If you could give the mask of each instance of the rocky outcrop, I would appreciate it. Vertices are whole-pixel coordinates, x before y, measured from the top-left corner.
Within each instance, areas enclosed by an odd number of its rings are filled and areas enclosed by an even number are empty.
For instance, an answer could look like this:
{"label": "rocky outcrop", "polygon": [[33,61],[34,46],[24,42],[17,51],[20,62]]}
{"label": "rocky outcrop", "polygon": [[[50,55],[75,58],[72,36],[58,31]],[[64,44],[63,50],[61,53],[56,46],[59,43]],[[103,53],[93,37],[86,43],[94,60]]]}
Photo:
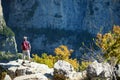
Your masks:
{"label": "rocky outcrop", "polygon": [[54,48],[62,44],[64,44],[76,50],[76,52],[75,57],[77,55],[78,57],[79,48],[81,44],[81,42],[86,42],[84,43],[89,44],[92,40],[93,34],[95,34],[100,31],[105,32],[109,31],[112,27],[115,23],[115,25],[119,25],[120,23],[119,15],[120,11],[119,6],[119,0],[45,0],[13,0],[2,0],[2,4],[3,8],[4,16],[8,26],[15,32],[18,45],[19,46],[20,46],[20,42],[22,38],[24,35],[28,36],[31,43],[33,47],[32,50],[35,54],[36,53],[41,51],[41,53],[44,52],[52,53]]}
{"label": "rocky outcrop", "polygon": [[112,66],[107,63],[99,63],[96,61],[93,62],[93,63],[88,66],[87,70],[87,74],[90,79],[91,80],[97,79],[106,80],[111,80],[111,79],[113,75],[113,71]]}
{"label": "rocky outcrop", "polygon": [[17,61],[11,61],[7,63],[0,63],[0,66],[4,68],[5,70],[6,68],[7,73],[11,78],[13,80],[39,80],[37,79],[42,80],[48,80],[49,77],[51,80],[52,80],[51,77],[52,79],[53,69],[48,68],[48,66],[43,64],[39,64],[34,62],[29,63],[29,61],[25,61],[25,64],[23,65],[21,65],[23,60],[18,59]]}
{"label": "rocky outcrop", "polygon": [[67,79],[69,74],[73,72],[74,72],[74,67],[73,69],[72,65],[65,61],[61,60],[59,60],[59,61],[55,63],[54,68],[54,76],[55,80],[57,79],[60,80],[61,79],[66,80]]}
{"label": "rocky outcrop", "polygon": [[0,51],[13,53],[17,53],[17,46],[15,38],[15,36],[7,36],[7,37],[3,35],[0,35],[0,38],[3,38],[1,39],[0,40],[1,41],[0,44]]}
{"label": "rocky outcrop", "polygon": [[17,52],[17,47],[16,43],[15,36],[11,29],[7,27],[6,23],[4,19],[1,5],[1,0],[0,1],[0,51],[8,52],[15,53]]}
{"label": "rocky outcrop", "polygon": [[[5,80],[111,80],[111,79],[113,75],[112,67],[107,63],[99,63],[96,61],[95,60],[92,64],[91,63],[85,71],[80,72],[76,72],[71,65],[67,62],[62,60],[58,60],[54,65],[54,68],[48,68],[48,66],[46,65],[33,62],[29,63],[29,61],[25,61],[25,63],[26,64],[22,65],[21,64],[23,60],[17,59],[19,60],[13,61],[11,61],[7,63],[0,63],[0,72],[3,71],[1,72],[7,71],[7,75],[1,78],[7,79]],[[118,80],[119,80],[119,73],[115,73],[117,74],[117,76]],[[119,72],[119,69],[117,69],[118,71]],[[0,73],[0,78],[1,76],[1,75]]]}
{"label": "rocky outcrop", "polygon": [[4,68],[7,72],[7,74],[5,78],[6,79],[11,80],[9,79],[16,80],[84,80],[87,76],[86,77],[87,73],[86,71],[80,72],[78,72],[74,71],[73,67],[68,62],[60,60],[57,62],[56,62],[54,66],[54,71],[51,67],[51,69],[47,66],[43,64],[39,64],[34,62],[29,63],[29,61],[25,61],[25,63],[26,64],[22,65],[21,66],[22,60],[18,59],[17,61],[11,61],[7,63],[0,63],[0,66]]}
{"label": "rocky outcrop", "polygon": [[5,80],[12,80],[9,75],[6,75],[4,79]]}
{"label": "rocky outcrop", "polygon": [[62,60],[60,60],[56,62],[54,66],[54,79],[57,80],[83,80],[87,78],[87,72],[86,71],[80,72],[76,72],[70,63],[67,62]]}

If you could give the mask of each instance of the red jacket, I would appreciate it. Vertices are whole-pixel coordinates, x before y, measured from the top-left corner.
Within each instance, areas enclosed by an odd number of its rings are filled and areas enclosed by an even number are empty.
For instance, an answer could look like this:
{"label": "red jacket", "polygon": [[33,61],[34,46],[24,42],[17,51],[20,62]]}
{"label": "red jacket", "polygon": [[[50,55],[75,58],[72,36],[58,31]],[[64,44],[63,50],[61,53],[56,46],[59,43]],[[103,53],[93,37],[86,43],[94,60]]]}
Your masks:
{"label": "red jacket", "polygon": [[27,41],[23,41],[22,44],[22,50],[30,50],[31,48],[30,43]]}

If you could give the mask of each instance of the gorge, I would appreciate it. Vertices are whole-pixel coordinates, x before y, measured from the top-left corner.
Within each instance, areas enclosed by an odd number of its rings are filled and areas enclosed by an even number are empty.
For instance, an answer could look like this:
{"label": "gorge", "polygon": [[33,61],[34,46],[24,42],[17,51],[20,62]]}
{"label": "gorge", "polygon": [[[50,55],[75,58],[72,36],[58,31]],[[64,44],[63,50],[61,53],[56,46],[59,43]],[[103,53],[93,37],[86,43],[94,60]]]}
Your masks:
{"label": "gorge", "polygon": [[18,51],[21,52],[20,47],[21,42],[24,35],[28,36],[29,41],[30,40],[32,47],[32,53],[41,53],[45,52],[49,53],[53,53],[54,49],[55,48],[62,44],[63,44],[71,48],[75,51],[75,56],[78,56],[80,52],[79,48],[81,47],[83,41],[86,45],[92,43],[92,38],[94,38],[98,32],[104,33],[109,31],[110,30],[111,30],[113,25],[120,25],[120,0],[1,0],[2,2],[3,11],[4,17],[5,20],[7,25],[12,29],[16,36],[16,40],[18,47]]}

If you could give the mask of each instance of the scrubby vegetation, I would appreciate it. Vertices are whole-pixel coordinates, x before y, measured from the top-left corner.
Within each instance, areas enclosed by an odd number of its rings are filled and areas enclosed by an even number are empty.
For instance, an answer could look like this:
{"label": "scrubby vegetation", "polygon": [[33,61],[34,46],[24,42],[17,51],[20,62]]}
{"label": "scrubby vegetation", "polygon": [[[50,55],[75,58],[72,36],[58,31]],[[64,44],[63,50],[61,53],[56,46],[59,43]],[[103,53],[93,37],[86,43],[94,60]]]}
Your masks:
{"label": "scrubby vegetation", "polygon": [[79,67],[80,71],[84,71],[88,66],[88,65],[92,63],[91,61],[81,61],[80,66]]}
{"label": "scrubby vegetation", "polygon": [[7,73],[5,69],[3,69],[0,65],[0,80],[4,80],[5,77]]}
{"label": "scrubby vegetation", "polygon": [[[81,72],[82,71],[85,70],[88,65],[91,64],[92,59],[93,60],[97,60],[101,62],[107,61],[108,62],[113,66],[115,66],[115,65],[120,63],[120,26],[113,26],[113,29],[107,33],[104,34],[98,33],[95,40],[96,47],[100,48],[96,50],[98,51],[96,53],[96,51],[93,47],[92,45],[92,48],[89,48],[83,44],[84,48],[81,49],[85,49],[83,51],[84,54],[82,56],[79,68]],[[88,51],[90,53],[85,53]],[[87,61],[86,59],[87,57]]]}
{"label": "scrubby vegetation", "polygon": [[37,54],[33,54],[33,59],[34,61],[39,63],[48,65],[48,67],[52,68],[53,67],[55,62],[56,62],[57,59],[54,59],[57,57],[50,55],[48,55],[45,53],[44,52],[40,58]]}
{"label": "scrubby vegetation", "polygon": [[21,59],[22,58],[22,54],[18,53],[19,54],[13,54],[9,52],[2,52],[1,50],[0,55],[0,61],[8,61],[14,59],[19,59],[17,58]]}
{"label": "scrubby vegetation", "polygon": [[114,26],[112,30],[112,31],[109,32],[104,34],[98,33],[97,36],[96,43],[101,49],[104,54],[103,54],[105,58],[105,59],[110,61],[111,59],[113,62],[113,58],[114,60],[113,64],[114,62],[114,65],[120,63],[120,26]]}
{"label": "scrubby vegetation", "polygon": [[[120,26],[114,26],[112,30],[112,31],[109,32],[104,34],[98,33],[95,40],[96,45],[99,47],[100,51],[96,52],[98,53],[95,52],[90,49],[91,50],[90,54],[91,52],[90,56],[89,54],[85,54],[89,56],[87,57],[91,58],[95,56],[96,56],[97,57],[93,59],[98,59],[99,57],[99,60],[102,56],[106,61],[113,61],[112,64],[113,62],[115,66],[116,64],[120,63]],[[54,55],[48,55],[47,53],[43,53],[41,56],[41,57],[36,54],[33,54],[33,59],[34,61],[39,63],[48,65],[48,67],[53,68],[53,67],[56,61],[57,62],[59,60],[64,60],[68,62],[73,66],[75,70],[79,70],[81,71],[85,70],[92,61],[90,61],[90,59],[86,61],[87,60],[81,59],[81,61],[79,61],[76,59],[71,58],[71,54],[75,51],[71,49],[70,50],[67,46],[63,45],[61,45],[59,46],[58,47],[54,49],[54,54],[56,55],[52,56]],[[0,60],[6,60],[4,59],[8,60],[14,57],[16,57],[16,55],[14,55],[10,53],[6,53],[0,52],[0,57],[1,55]],[[22,56],[23,55],[18,55],[17,54],[17,58],[21,58]],[[65,79],[61,77],[63,75],[57,75],[62,78],[60,79],[63,80]],[[92,52],[93,54],[92,56]],[[55,76],[57,76],[56,74]],[[4,73],[3,74],[4,76]],[[94,54],[95,53],[95,55]]]}
{"label": "scrubby vegetation", "polygon": [[9,36],[15,36],[14,32],[8,27],[6,25],[4,21],[1,21],[4,23],[1,23],[0,34],[1,34],[8,37]]}
{"label": "scrubby vegetation", "polygon": [[74,59],[70,58],[71,55],[73,51],[72,49],[69,50],[67,46],[62,45],[56,48],[55,49],[54,51],[59,60],[64,60],[70,63],[71,65],[72,63],[72,67],[73,66],[75,70],[78,70],[79,65],[77,61],[77,59]]}
{"label": "scrubby vegetation", "polygon": [[72,54],[73,50],[69,50],[67,46],[63,45],[58,46],[60,47],[55,48],[54,52],[55,52],[56,55],[54,56],[45,54],[45,53],[41,55],[43,56],[39,57],[37,54],[33,55],[33,60],[39,63],[47,64],[49,67],[53,67],[54,63],[59,60],[64,60],[72,64],[72,65],[75,69],[76,71],[79,67],[79,63],[78,65],[77,59],[74,59],[70,58],[71,54]]}
{"label": "scrubby vegetation", "polygon": [[4,17],[0,17],[0,34],[8,37],[9,36],[15,36],[14,32],[8,27],[7,27],[5,22],[3,18]]}

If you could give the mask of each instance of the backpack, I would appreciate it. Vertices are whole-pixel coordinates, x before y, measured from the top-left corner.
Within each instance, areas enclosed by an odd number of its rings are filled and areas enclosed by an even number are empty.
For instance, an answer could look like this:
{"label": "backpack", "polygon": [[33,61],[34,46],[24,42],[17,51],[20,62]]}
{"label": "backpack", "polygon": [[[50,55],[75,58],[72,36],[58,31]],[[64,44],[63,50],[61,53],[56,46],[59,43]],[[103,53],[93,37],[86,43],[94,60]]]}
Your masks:
{"label": "backpack", "polygon": [[23,41],[22,44],[22,49],[25,50],[29,50],[30,46],[29,42],[27,41]]}

